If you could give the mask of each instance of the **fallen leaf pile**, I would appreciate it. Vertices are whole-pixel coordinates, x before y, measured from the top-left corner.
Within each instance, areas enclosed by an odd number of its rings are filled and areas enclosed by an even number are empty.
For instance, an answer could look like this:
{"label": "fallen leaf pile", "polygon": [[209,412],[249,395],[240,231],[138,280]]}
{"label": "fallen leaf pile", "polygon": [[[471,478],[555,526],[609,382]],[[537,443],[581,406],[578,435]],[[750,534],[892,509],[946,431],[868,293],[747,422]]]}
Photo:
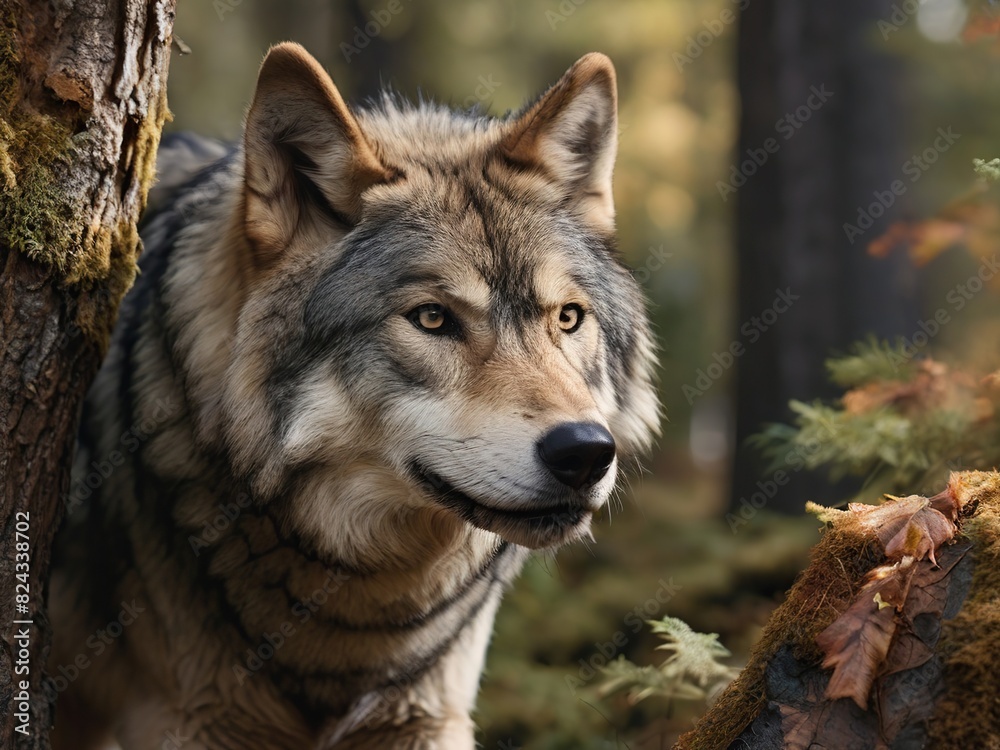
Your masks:
{"label": "fallen leaf pile", "polygon": [[[933,656],[933,646],[923,638],[916,619],[929,614],[937,623],[943,618],[946,601],[945,578],[971,547],[968,542],[952,544],[957,532],[956,521],[962,508],[962,494],[956,484],[958,475],[953,475],[947,490],[931,498],[914,495],[901,498],[891,497],[884,505],[874,506],[852,503],[847,511],[813,508],[823,520],[873,536],[884,549],[886,562],[871,570],[852,605],[816,637],[824,656],[823,667],[834,669],[823,696],[828,700],[850,698],[861,710],[868,710],[875,680],[923,665]],[[879,711],[882,721],[882,739],[888,742],[894,734],[892,712]]]}

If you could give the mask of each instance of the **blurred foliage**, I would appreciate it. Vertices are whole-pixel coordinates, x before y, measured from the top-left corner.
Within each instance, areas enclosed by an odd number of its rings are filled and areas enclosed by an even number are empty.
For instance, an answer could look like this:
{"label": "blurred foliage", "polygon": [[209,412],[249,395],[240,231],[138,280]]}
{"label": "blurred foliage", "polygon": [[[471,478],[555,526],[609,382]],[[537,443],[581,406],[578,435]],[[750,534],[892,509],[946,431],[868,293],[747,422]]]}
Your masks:
{"label": "blurred foliage", "polygon": [[770,425],[754,441],[777,471],[785,465],[785,455],[804,455],[807,469],[829,468],[832,480],[846,475],[865,477],[864,498],[875,501],[884,494],[909,494],[946,480],[949,470],[990,469],[1000,464],[1000,373],[979,377],[928,358],[915,358],[910,344],[904,341],[890,347],[885,341],[859,344],[854,355],[828,364],[840,383],[854,386],[835,404],[791,402],[796,418],[793,425]]}
{"label": "blurred foliage", "polygon": [[[996,305],[1000,284],[1000,197],[1000,159],[972,159],[972,168],[978,180],[928,218],[894,224],[869,244],[869,252],[880,256],[891,250],[907,253],[916,266],[967,255],[980,263],[953,277],[941,305],[915,324],[913,334],[891,343],[873,339],[857,344],[849,355],[833,358],[826,363],[833,382],[848,389],[836,404],[791,402],[794,424],[770,424],[753,441],[775,471],[784,468],[790,455],[801,457],[807,469],[828,469],[832,479],[853,475],[866,479],[861,498],[874,501],[884,494],[931,493],[946,480],[948,470],[989,470],[1000,464],[1000,331],[1000,306]],[[967,345],[950,351],[942,345],[949,328],[957,328]]]}
{"label": "blurred foliage", "polygon": [[[735,24],[727,24],[705,45],[692,41],[737,4],[727,0],[398,0],[399,9],[362,47],[358,31],[389,7],[389,1],[225,0],[209,3],[180,0],[175,31],[192,51],[171,62],[169,94],[175,121],[169,126],[236,140],[261,58],[269,45],[288,38],[301,42],[326,66],[349,100],[360,101],[388,84],[410,98],[424,97],[503,114],[543,90],[583,53],[598,49],[610,55],[619,69],[620,155],[614,177],[621,249],[648,291],[662,349],[661,394],[669,416],[660,448],[647,463],[649,474],[631,480],[626,503],[596,525],[596,545],[570,547],[554,559],[534,558],[501,607],[479,703],[483,747],[532,750],[666,747],[700,712],[695,704],[651,700],[632,706],[623,696],[598,697],[599,669],[621,656],[637,664],[657,664],[656,642],[641,621],[668,616],[681,617],[697,630],[718,632],[740,661],[753,643],[775,602],[801,568],[818,531],[814,518],[782,519],[762,510],[737,528],[722,521],[730,429],[730,370],[691,407],[681,389],[733,339],[737,273],[731,241],[734,202],[722,202],[714,184],[726,179],[734,159],[739,109],[734,72]],[[898,284],[922,286],[926,319],[943,306],[957,323],[943,326],[933,341],[936,358],[951,362],[950,354],[963,351],[969,371],[987,372],[1000,342],[990,295],[978,295],[958,312],[946,300],[956,285],[975,272],[980,247],[993,247],[995,231],[988,197],[968,184],[971,159],[996,154],[1000,98],[986,95],[1000,83],[1000,59],[987,3],[970,3],[965,12],[978,35],[961,45],[955,36],[935,42],[923,10],[888,29],[877,25],[856,44],[878,45],[898,56],[905,74],[899,81],[910,107],[900,140],[919,153],[933,141],[937,127],[953,126],[962,137],[901,200],[906,217],[933,217],[958,198],[958,212],[924,228],[930,251],[920,267]],[[880,358],[870,350],[834,367],[844,387],[858,387]],[[854,433],[872,453],[898,443],[889,427],[861,428]],[[860,458],[855,468],[880,481],[896,470]],[[907,235],[884,252],[903,252],[918,245]],[[935,428],[957,437],[957,422]],[[888,407],[882,418],[908,421]],[[892,376],[883,363],[878,379]],[[959,244],[970,252],[944,252]],[[888,229],[877,223],[872,236]]]}

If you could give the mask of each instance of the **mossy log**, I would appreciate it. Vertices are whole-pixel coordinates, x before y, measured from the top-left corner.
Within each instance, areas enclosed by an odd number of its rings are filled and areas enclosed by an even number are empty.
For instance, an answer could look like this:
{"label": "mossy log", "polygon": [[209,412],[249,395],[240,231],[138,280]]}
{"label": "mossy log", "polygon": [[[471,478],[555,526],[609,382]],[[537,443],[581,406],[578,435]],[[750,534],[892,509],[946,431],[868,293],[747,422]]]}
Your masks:
{"label": "mossy log", "polygon": [[167,112],[166,81],[176,0],[0,0],[0,411],[0,719],[0,748],[47,748],[53,713],[42,688],[49,639],[45,602],[52,537],[61,518],[83,398],[105,352],[121,299],[135,277],[139,242],[136,227],[154,171],[155,154]]}
{"label": "mossy log", "polygon": [[[850,511],[821,514],[829,527],[813,552],[811,564],[791,589],[785,602],[774,612],[746,667],[695,727],[678,741],[674,750],[760,750],[829,748],[833,750],[911,749],[958,750],[1000,747],[1000,544],[1000,474],[993,472],[952,473],[947,490],[935,498],[894,498],[877,510],[852,504]],[[830,655],[832,624],[846,622],[860,626],[847,640],[862,650],[885,633],[886,651],[867,665],[868,678],[853,697],[836,697]],[[888,528],[902,518],[884,519],[906,503],[923,501],[926,509],[942,498],[955,509],[954,525],[939,545],[913,553],[926,526],[908,512],[902,526]],[[899,574],[904,565],[908,575],[903,593],[896,590],[898,609],[873,592],[885,579],[886,570]],[[841,675],[852,679],[865,670],[856,662],[846,665]],[[892,561],[893,544],[913,547]],[[887,536],[903,531],[886,545]]]}

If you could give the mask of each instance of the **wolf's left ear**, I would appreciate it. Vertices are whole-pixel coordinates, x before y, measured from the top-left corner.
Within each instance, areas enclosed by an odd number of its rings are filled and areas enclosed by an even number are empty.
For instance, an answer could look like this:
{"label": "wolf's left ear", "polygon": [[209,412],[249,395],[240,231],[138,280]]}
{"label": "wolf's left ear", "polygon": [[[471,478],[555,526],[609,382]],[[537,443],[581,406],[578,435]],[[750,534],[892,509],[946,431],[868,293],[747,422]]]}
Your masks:
{"label": "wolf's left ear", "polygon": [[253,101],[247,116],[244,133],[245,172],[246,233],[264,265],[288,245],[299,231],[327,224],[350,226],[360,220],[362,191],[376,184],[393,179],[395,172],[379,160],[328,74],[308,52],[298,44],[284,43],[271,48],[261,67]]}
{"label": "wolf's left ear", "polygon": [[612,190],[612,175],[617,149],[617,91],[614,67],[609,58],[601,53],[590,53],[580,59],[537,101],[516,116],[500,144],[500,153],[520,166],[540,169],[583,218],[600,229],[612,230],[614,225],[614,208]]}

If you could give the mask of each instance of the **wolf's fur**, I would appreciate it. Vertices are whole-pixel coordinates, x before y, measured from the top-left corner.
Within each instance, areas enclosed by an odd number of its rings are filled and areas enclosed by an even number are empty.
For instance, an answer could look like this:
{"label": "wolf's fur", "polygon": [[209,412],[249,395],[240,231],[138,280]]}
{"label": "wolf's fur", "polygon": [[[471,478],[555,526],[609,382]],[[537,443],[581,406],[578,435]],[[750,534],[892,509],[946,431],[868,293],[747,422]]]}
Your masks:
{"label": "wolf's fur", "polygon": [[[327,74],[299,46],[274,47],[263,64],[239,149],[183,137],[162,150],[158,213],[147,223],[141,277],[129,297],[110,354],[88,399],[72,500],[96,487],[63,532],[52,596],[57,641],[51,665],[60,695],[55,747],[86,749],[111,736],[128,748],[473,748],[472,710],[494,614],[502,592],[531,548],[552,547],[587,533],[592,514],[608,500],[618,465],[648,445],[659,415],[651,379],[652,347],[640,291],[614,251],[611,175],[616,145],[616,94],[613,67],[601,54],[586,55],[542,98],[509,118],[495,119],[385,97],[367,109],[348,110]],[[585,421],[611,430],[618,456],[603,479],[576,489],[557,480],[539,459],[538,441],[555,425]],[[430,302],[446,306],[459,323],[447,336],[419,329],[410,312]],[[569,304],[584,312],[577,331],[560,319]]]}

